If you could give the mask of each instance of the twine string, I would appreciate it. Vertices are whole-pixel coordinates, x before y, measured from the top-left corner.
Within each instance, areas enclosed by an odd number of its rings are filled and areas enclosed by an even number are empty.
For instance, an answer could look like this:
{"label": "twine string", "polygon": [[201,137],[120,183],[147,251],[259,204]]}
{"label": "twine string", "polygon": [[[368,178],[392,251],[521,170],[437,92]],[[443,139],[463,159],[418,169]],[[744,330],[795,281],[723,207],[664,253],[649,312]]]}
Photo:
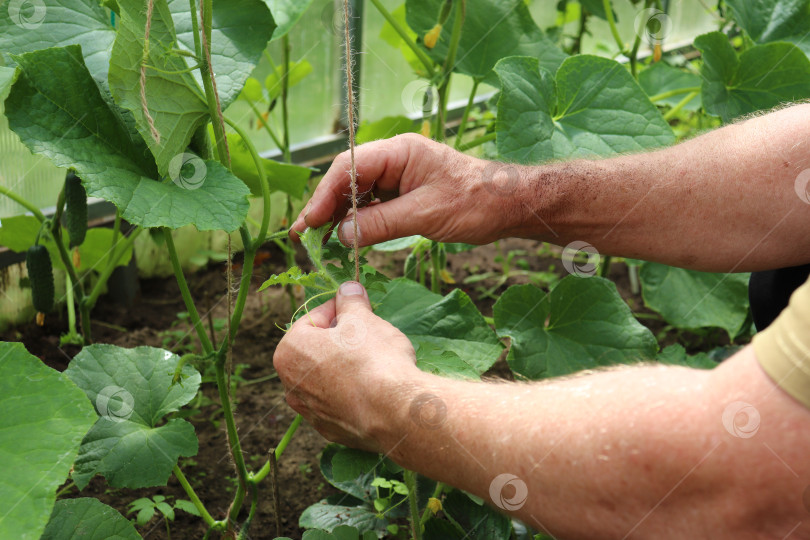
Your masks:
{"label": "twine string", "polygon": [[360,281],[359,233],[357,218],[357,210],[358,206],[357,197],[358,190],[357,185],[357,170],[355,156],[356,137],[355,114],[355,102],[353,72],[353,55],[350,31],[350,13],[349,0],[343,0],[344,12],[344,33],[346,78],[348,102],[347,106],[348,110],[347,114],[349,133],[349,141],[351,168],[351,196],[353,221],[353,247],[355,270],[355,281]]}

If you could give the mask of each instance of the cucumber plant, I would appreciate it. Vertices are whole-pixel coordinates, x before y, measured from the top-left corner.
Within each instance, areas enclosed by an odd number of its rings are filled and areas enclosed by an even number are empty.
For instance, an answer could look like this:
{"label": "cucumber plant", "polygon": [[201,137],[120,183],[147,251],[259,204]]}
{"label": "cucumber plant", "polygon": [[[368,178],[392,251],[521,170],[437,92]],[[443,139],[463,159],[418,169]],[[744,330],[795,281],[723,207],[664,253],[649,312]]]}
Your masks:
{"label": "cucumber plant", "polygon": [[[78,307],[86,345],[62,375],[44,366],[18,344],[0,343],[0,375],[0,407],[12,419],[8,440],[28,439],[42,451],[32,454],[12,443],[0,442],[13,489],[0,493],[0,506],[11,509],[0,522],[0,538],[72,538],[77,530],[95,530],[93,538],[140,538],[134,526],[115,510],[91,498],[57,500],[56,488],[68,477],[79,490],[99,475],[114,489],[165,486],[173,475],[187,495],[184,510],[198,514],[209,536],[248,538],[267,482],[303,420],[297,416],[280,441],[268,442],[268,459],[252,471],[243,455],[230,383],[232,356],[250,289],[257,249],[269,241],[286,246],[286,231],[271,232],[271,193],[286,193],[283,213],[290,217],[291,200],[303,197],[311,171],[290,160],[288,96],[304,63],[291,61],[287,34],[311,3],[280,0],[119,0],[100,7],[96,0],[42,0],[45,16],[34,25],[0,8],[0,52],[10,67],[0,67],[0,90],[10,127],[31,150],[72,171],[50,217],[13,191],[0,185],[0,192],[23,205],[31,215],[2,219],[0,244],[28,255],[35,309],[49,311],[55,291],[51,267],[66,271],[68,316]],[[580,35],[540,30],[523,0],[407,0],[403,8],[390,13],[379,0],[369,0],[387,21],[387,40],[399,48],[438,98],[421,119],[424,133],[466,151],[522,163],[629,152],[671,144],[691,126],[724,122],[782,102],[810,97],[810,64],[791,23],[764,28],[738,1],[727,0],[722,29],[737,25],[740,39],[715,31],[694,40],[703,59],[639,58],[640,34],[626,43],[618,31],[612,2],[579,1]],[[690,356],[678,345],[663,349],[606,278],[569,276],[555,281],[550,293],[532,285],[515,285],[500,296],[488,320],[461,290],[439,295],[448,257],[471,246],[435,243],[416,237],[382,247],[412,249],[405,278],[389,279],[362,260],[362,276],[377,314],[410,337],[420,369],[443,376],[477,379],[494,364],[509,337],[508,364],[517,379],[536,380],[600,366],[644,360],[704,367],[715,365],[709,354]],[[340,493],[306,510],[299,520],[306,540],[329,538],[529,538],[535,533],[468,495],[408,471],[383,457],[329,444],[321,456],[321,473]],[[180,357],[164,349],[91,344],[89,316],[115,266],[128,263],[134,240],[143,230],[163,239],[200,353]],[[718,276],[636,261],[644,302],[676,328],[722,327],[733,341],[749,330],[743,276]],[[230,312],[218,336],[207,334],[179,259],[172,231],[187,226],[225,233],[245,255],[240,278],[226,292]],[[194,366],[207,367],[219,396],[233,476],[215,480],[235,484],[231,505],[213,514],[187,479],[179,460],[198,453],[195,429],[177,411],[194,400],[204,379]],[[328,228],[305,232],[302,238],[314,270],[308,273],[292,264],[262,287],[301,285],[308,294],[299,314],[325,300],[354,273],[351,252],[333,240],[323,244]],[[228,115],[228,106],[240,96],[249,102],[262,129],[270,133],[285,157],[283,164],[259,157],[248,133]],[[579,53],[589,16],[606,19],[617,47],[631,60],[626,67],[612,59]],[[448,130],[449,89],[454,78],[471,77],[473,89],[454,136]],[[86,196],[109,200],[117,209],[114,229],[86,229]],[[280,66],[258,91],[249,77],[273,39],[283,44]],[[769,0],[776,21],[806,20],[809,3]],[[681,296],[720,290],[706,315],[679,310]],[[484,84],[497,90],[494,112],[476,114],[475,97]],[[167,500],[155,497],[132,508],[171,515]],[[251,196],[262,213],[258,221],[247,218]],[[281,136],[265,113],[280,114]],[[662,9],[655,0],[644,0],[639,9]],[[564,22],[573,2],[559,3]],[[386,124],[413,130],[411,121]],[[133,227],[123,235],[121,222]]]}

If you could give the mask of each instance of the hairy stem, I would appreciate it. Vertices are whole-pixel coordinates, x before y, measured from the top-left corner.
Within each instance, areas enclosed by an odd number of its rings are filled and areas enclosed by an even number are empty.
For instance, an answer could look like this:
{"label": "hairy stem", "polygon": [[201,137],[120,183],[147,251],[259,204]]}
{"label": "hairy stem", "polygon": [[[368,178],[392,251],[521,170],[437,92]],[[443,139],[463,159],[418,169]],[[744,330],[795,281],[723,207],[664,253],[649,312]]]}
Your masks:
{"label": "hairy stem", "polygon": [[422,540],[421,520],[418,509],[417,475],[415,472],[406,469],[403,473],[406,486],[408,490],[408,498],[409,502],[410,518],[412,529],[412,540]]}

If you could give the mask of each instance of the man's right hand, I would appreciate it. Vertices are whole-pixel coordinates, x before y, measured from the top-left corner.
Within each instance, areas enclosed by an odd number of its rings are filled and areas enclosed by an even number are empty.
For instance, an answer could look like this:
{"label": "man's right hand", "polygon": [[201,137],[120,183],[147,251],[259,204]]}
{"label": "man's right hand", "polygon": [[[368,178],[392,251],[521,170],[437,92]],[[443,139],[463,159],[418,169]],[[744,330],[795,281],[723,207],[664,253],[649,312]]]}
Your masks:
{"label": "man's right hand", "polygon": [[[409,134],[366,144],[356,148],[358,196],[366,200],[379,199],[358,211],[359,245],[365,246],[412,235],[422,235],[435,241],[486,244],[505,236],[518,222],[514,195],[522,176],[520,168],[477,159],[415,134]],[[354,228],[351,215],[347,215],[351,208],[350,172],[351,168],[349,153],[345,152],[337,157],[317,188],[312,198],[292,227],[294,238],[308,227],[318,227],[328,222],[339,223],[338,236],[345,245],[352,245]]]}

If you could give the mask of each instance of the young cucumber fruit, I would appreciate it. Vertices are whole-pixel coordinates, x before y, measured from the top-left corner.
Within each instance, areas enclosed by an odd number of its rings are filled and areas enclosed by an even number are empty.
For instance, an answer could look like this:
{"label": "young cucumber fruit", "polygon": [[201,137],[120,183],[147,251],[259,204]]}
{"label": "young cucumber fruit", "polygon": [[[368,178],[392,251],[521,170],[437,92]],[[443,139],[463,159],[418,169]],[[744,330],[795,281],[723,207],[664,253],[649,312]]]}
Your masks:
{"label": "young cucumber fruit", "polygon": [[72,248],[79,246],[84,242],[88,226],[88,216],[87,193],[80,179],[72,171],[67,174],[64,187],[66,204],[65,213],[66,223],[69,239],[69,246]]}
{"label": "young cucumber fruit", "polygon": [[32,293],[33,306],[40,313],[47,313],[53,309],[55,292],[53,272],[52,265],[49,253],[46,247],[42,245],[35,245],[29,248],[26,258],[26,262]]}

